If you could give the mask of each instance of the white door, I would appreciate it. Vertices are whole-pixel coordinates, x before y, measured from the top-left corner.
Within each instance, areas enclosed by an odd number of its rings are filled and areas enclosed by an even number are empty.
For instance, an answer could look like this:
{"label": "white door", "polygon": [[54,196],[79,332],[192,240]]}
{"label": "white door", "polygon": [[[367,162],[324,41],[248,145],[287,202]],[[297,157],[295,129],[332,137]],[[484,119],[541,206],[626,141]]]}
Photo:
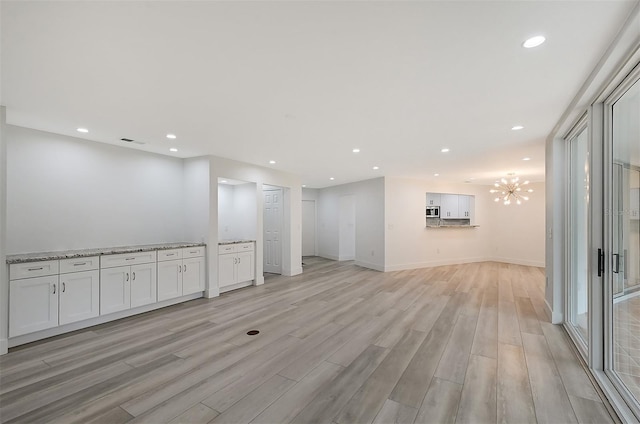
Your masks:
{"label": "white door", "polygon": [[133,265],[131,267],[131,308],[135,307],[155,303],[157,300],[156,263],[147,264]]}
{"label": "white door", "polygon": [[282,189],[268,189],[264,191],[264,253],[263,251],[264,272],[282,274],[282,240],[283,212]]}
{"label": "white door", "polygon": [[235,253],[230,254],[223,254],[219,255],[218,270],[218,283],[219,287],[222,287],[234,284],[236,281],[235,272],[236,274],[236,265],[237,259]]}
{"label": "white door", "polygon": [[248,252],[241,252],[237,253],[236,260],[236,280],[238,283],[253,280],[254,278],[254,263],[254,251]]}
{"label": "white door", "polygon": [[10,282],[9,297],[10,314],[9,319],[9,336],[13,337],[58,326],[58,296],[59,290],[58,275],[15,280]]}
{"label": "white door", "polygon": [[157,262],[157,297],[159,301],[170,299],[182,296],[182,260],[175,260],[171,261]]}
{"label": "white door", "polygon": [[339,260],[351,260],[355,259],[355,247],[356,231],[355,224],[356,214],[355,195],[345,195],[340,197],[339,224]]}
{"label": "white door", "polygon": [[130,266],[119,267],[103,269],[100,272],[100,314],[103,315],[123,310],[130,309]]}
{"label": "white door", "polygon": [[316,252],[315,248],[316,242],[316,206],[314,200],[302,200],[302,256],[315,256]]}
{"label": "white door", "polygon": [[62,325],[99,316],[99,305],[100,301],[99,292],[99,270],[93,270],[91,271],[77,272],[60,275],[59,317],[59,324]]}
{"label": "white door", "polygon": [[182,278],[183,284],[182,291],[183,295],[201,292],[204,290],[204,257],[198,257],[194,258],[183,259],[183,267]]}

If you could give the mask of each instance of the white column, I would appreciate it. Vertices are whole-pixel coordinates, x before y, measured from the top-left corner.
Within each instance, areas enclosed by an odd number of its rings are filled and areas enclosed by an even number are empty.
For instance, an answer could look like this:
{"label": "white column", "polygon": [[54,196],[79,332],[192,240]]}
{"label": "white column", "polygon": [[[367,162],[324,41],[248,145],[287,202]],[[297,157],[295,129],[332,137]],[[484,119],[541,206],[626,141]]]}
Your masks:
{"label": "white column", "polygon": [[7,237],[6,232],[7,228],[6,224],[7,202],[7,178],[6,139],[6,106],[0,106],[0,355],[8,353],[8,312],[9,308],[8,299],[9,292],[8,271],[6,264],[6,241]]}

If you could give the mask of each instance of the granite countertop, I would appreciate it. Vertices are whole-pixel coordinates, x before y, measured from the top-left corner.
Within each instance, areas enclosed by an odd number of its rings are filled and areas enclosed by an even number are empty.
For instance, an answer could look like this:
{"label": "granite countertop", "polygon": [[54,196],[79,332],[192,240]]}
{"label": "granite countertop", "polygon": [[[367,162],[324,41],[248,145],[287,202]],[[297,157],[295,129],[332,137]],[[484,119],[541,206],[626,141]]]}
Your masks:
{"label": "granite countertop", "polygon": [[197,246],[205,246],[204,243],[177,242],[170,243],[130,246],[113,247],[64,251],[28,253],[24,254],[7,255],[6,260],[7,264],[21,263],[37,261],[58,260],[94,256],[114,254],[140,252],[156,250],[161,250],[192,247]]}
{"label": "granite countertop", "polygon": [[233,244],[244,243],[255,242],[255,240],[243,239],[229,239],[225,240],[220,240],[218,243],[218,245],[224,245]]}
{"label": "granite countertop", "polygon": [[479,227],[479,225],[426,225],[426,228],[475,228]]}

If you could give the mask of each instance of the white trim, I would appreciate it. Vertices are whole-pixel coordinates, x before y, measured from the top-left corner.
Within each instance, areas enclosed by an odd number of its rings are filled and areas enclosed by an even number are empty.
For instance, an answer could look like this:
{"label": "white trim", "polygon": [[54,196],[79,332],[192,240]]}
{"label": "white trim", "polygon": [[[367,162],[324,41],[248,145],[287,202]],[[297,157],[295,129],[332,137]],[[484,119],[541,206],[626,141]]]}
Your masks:
{"label": "white trim", "polygon": [[604,371],[600,370],[589,369],[611,405],[618,416],[623,422],[630,423],[638,422],[638,417],[636,417],[610,379]]}
{"label": "white trim", "polygon": [[262,276],[258,276],[254,281],[254,285],[256,286],[263,285],[265,282],[264,275],[260,275]]}
{"label": "white trim", "polygon": [[254,280],[251,280],[247,281],[241,282],[226,286],[221,287],[220,290],[220,294],[225,293],[234,290],[246,287],[253,286],[254,284]]}
{"label": "white trim", "polygon": [[355,265],[370,269],[377,271],[384,272],[386,271],[385,267],[378,264],[371,263],[363,261],[355,260]]}
{"label": "white trim", "polygon": [[339,260],[339,257],[334,255],[328,254],[320,254],[319,252],[318,256],[327,259],[337,261]]}
{"label": "white trim", "polygon": [[117,312],[78,322],[60,326],[8,339],[9,348],[54,336],[101,324],[136,315],[176,304],[203,297],[203,292],[196,293],[143,306],[135,308]]}
{"label": "white trim", "polygon": [[544,303],[545,305],[545,309],[548,317],[550,317],[552,325],[553,324],[562,324],[564,321],[564,314],[558,311],[553,311],[549,304],[547,300],[545,299]]}
{"label": "white trim", "polygon": [[347,256],[340,256],[339,261],[348,261],[355,260],[355,256],[353,255],[349,255]]}
{"label": "white trim", "polygon": [[6,339],[0,339],[0,355],[4,355],[8,353],[8,346],[9,348],[8,340]]}
{"label": "white trim", "polygon": [[474,257],[476,258],[453,259],[429,261],[413,263],[386,265],[384,268],[385,272],[417,269],[451,265],[458,265],[471,263],[488,262],[497,262],[518,265],[545,268],[545,262],[527,260],[493,257]]}
{"label": "white trim", "polygon": [[283,269],[283,274],[281,275],[288,276],[293,276],[298,275],[303,273],[303,271],[302,267],[298,267],[298,268],[287,269]]}
{"label": "white trim", "polygon": [[637,291],[632,293],[614,298],[613,303],[615,304],[635,297],[640,296],[640,291]]}

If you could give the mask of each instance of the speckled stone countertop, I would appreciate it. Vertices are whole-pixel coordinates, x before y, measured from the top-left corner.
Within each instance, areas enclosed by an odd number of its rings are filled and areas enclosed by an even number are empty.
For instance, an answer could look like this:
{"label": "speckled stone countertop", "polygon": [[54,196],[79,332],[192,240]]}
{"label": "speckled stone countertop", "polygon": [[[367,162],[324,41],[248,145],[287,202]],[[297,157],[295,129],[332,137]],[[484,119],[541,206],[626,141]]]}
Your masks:
{"label": "speckled stone countertop", "polygon": [[218,243],[218,245],[222,245],[235,244],[242,243],[255,242],[255,240],[251,240],[233,239],[229,239],[227,240],[220,240]]}
{"label": "speckled stone countertop", "polygon": [[7,255],[6,260],[7,264],[66,259],[113,254],[141,252],[155,250],[161,250],[192,247],[197,246],[206,246],[202,243],[177,242],[172,243],[144,245],[103,248],[64,251],[29,253],[25,254]]}

